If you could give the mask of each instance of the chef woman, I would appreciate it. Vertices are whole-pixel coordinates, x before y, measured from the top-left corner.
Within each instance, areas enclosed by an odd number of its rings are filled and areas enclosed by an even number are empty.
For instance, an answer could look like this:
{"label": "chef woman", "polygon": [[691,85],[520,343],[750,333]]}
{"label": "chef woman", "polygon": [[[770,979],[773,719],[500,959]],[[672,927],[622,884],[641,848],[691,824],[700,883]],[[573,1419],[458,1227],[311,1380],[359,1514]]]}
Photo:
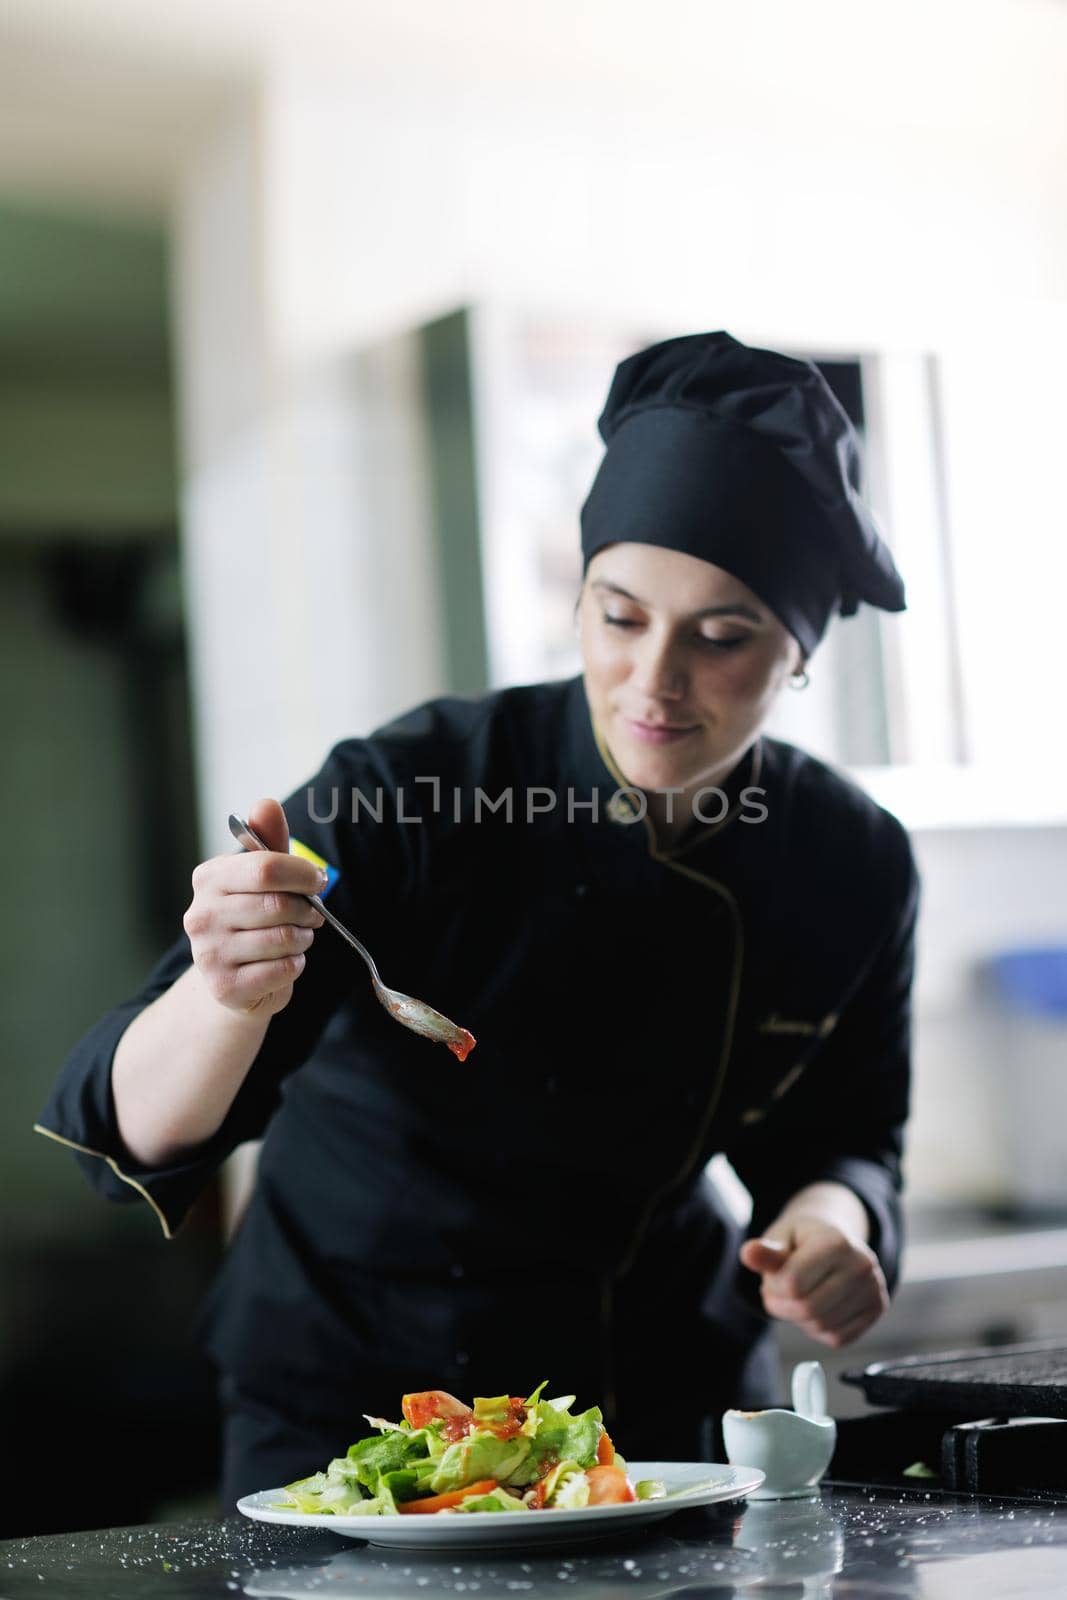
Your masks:
{"label": "chef woman", "polygon": [[[256,1188],[202,1319],[206,1344],[220,1371],[224,1413],[224,1501],[314,1471],[365,1431],[364,1413],[396,1417],[404,1392],[525,1393],[541,1382],[595,1404],[627,1457],[708,1458],[722,1409],[779,1400],[769,1318],[793,1322],[827,1347],[855,1340],[885,1311],[898,1266],[900,1161],[908,1101],[909,1007],[919,884],[902,826],[837,772],[761,731],[781,691],[800,683],[834,614],[904,607],[902,583],[858,491],[858,444],[844,413],[814,366],[713,333],[667,340],[620,364],[599,425],[607,448],[582,513],[581,677],[428,702],[366,738],[345,739],[285,806],[263,799],[249,815],[271,850],[222,855],[197,867],[183,934],[136,996],[103,1018],[67,1060],[38,1130],[72,1147],[97,1187],[115,1199],[145,1197],[169,1238],[219,1163],[242,1141],[263,1138]],[[369,942],[384,977],[470,1028],[478,1042],[466,1063],[390,1019],[353,954],[303,897],[316,892]],[[747,1239],[704,1172],[723,1151],[754,1197]]]}

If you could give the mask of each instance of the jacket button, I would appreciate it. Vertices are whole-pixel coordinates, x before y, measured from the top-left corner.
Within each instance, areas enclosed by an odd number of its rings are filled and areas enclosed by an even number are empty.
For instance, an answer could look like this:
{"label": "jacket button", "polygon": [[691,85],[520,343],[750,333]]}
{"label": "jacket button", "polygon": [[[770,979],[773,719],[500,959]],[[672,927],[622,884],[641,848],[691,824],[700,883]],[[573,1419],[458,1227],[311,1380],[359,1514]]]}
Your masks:
{"label": "jacket button", "polygon": [[462,1367],[467,1365],[469,1361],[469,1356],[467,1352],[458,1350],[455,1354],[455,1362],[458,1367]]}
{"label": "jacket button", "polygon": [[465,1274],[463,1266],[458,1263],[453,1263],[450,1267],[449,1271],[450,1275],[453,1279],[462,1279]]}
{"label": "jacket button", "polygon": [[574,885],[573,894],[576,899],[582,899],[586,898],[589,892],[589,887],[585,882],[580,882]]}

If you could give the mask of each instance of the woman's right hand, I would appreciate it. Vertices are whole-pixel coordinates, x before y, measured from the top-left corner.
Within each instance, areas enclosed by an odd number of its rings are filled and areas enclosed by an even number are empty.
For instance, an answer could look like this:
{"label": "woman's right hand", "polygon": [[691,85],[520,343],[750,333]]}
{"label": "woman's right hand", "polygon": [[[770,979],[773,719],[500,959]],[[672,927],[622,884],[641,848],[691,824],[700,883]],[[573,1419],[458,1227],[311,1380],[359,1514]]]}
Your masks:
{"label": "woman's right hand", "polygon": [[312,863],[289,852],[289,836],[284,810],[275,799],[257,801],[247,816],[250,824],[271,849],[218,856],[198,865],[192,876],[193,898],[182,922],[192,947],[193,963],[213,998],[226,1009],[267,1018],[283,1010],[292,996],[294,983],[304,969],[306,952],[324,919],[303,896],[317,893],[325,886],[326,876]]}

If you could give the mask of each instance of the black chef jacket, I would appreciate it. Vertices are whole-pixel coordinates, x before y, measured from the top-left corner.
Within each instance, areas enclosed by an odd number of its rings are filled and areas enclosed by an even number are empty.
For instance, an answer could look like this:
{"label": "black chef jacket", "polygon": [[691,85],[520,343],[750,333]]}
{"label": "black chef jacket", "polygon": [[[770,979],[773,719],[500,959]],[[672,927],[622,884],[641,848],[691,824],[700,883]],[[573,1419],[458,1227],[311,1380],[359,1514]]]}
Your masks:
{"label": "black chef jacket", "polygon": [[872,1242],[891,1285],[897,1273],[901,1142],[908,1101],[909,1007],[918,883],[902,826],[843,777],[783,741],[757,738],[725,786],[730,810],[713,795],[681,845],[663,851],[591,724],[582,678],[430,702],[368,737],[338,743],[315,778],[285,804],[292,834],[338,871],[330,907],[368,941],[385,981],[435,1005],[478,1037],[466,1063],[393,1022],[375,999],[364,968],[327,926],[318,933],[289,1007],[273,1018],[258,1057],[217,1135],[169,1167],[145,1169],[121,1145],[110,1088],[110,1060],[125,1025],[189,965],[188,940],[176,942],[139,994],[104,1018],[71,1053],[39,1127],[73,1146],[96,1186],[117,1200],[145,1196],[170,1234],[214,1169],[239,1142],[263,1137],[256,1188],[204,1314],[206,1344],[229,1381],[303,1419],[334,1419],[339,1451],[363,1430],[362,1413],[396,1415],[400,1393],[432,1386],[479,1394],[528,1391],[541,1381],[603,1407],[627,1456],[693,1454],[681,1425],[735,1403],[770,1404],[757,1280],[735,1264],[740,1232],[703,1170],[722,1151],[755,1197],[754,1233],[805,1183],[829,1179],[849,1185],[869,1211]]}

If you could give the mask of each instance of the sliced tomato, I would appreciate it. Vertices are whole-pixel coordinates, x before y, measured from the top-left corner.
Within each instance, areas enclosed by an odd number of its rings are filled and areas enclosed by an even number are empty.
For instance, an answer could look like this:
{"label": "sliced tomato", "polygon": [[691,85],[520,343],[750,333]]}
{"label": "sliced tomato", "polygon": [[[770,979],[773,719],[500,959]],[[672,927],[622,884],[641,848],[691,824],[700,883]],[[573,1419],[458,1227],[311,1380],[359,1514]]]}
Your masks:
{"label": "sliced tomato", "polygon": [[623,1469],[613,1465],[600,1465],[587,1470],[589,1485],[589,1505],[602,1505],[631,1502],[636,1500],[636,1494]]}
{"label": "sliced tomato", "polygon": [[402,1413],[413,1429],[422,1428],[432,1421],[451,1418],[468,1419],[473,1416],[472,1409],[450,1394],[443,1391],[424,1391],[403,1396]]}
{"label": "sliced tomato", "polygon": [[437,1512],[454,1506],[469,1497],[489,1493],[498,1486],[498,1480],[490,1479],[480,1481],[461,1489],[405,1502],[397,1505],[397,1510],[402,1514],[424,1514]]}
{"label": "sliced tomato", "polygon": [[597,1460],[600,1465],[611,1465],[615,1459],[615,1451],[613,1442],[605,1429],[599,1438],[597,1449]]}

